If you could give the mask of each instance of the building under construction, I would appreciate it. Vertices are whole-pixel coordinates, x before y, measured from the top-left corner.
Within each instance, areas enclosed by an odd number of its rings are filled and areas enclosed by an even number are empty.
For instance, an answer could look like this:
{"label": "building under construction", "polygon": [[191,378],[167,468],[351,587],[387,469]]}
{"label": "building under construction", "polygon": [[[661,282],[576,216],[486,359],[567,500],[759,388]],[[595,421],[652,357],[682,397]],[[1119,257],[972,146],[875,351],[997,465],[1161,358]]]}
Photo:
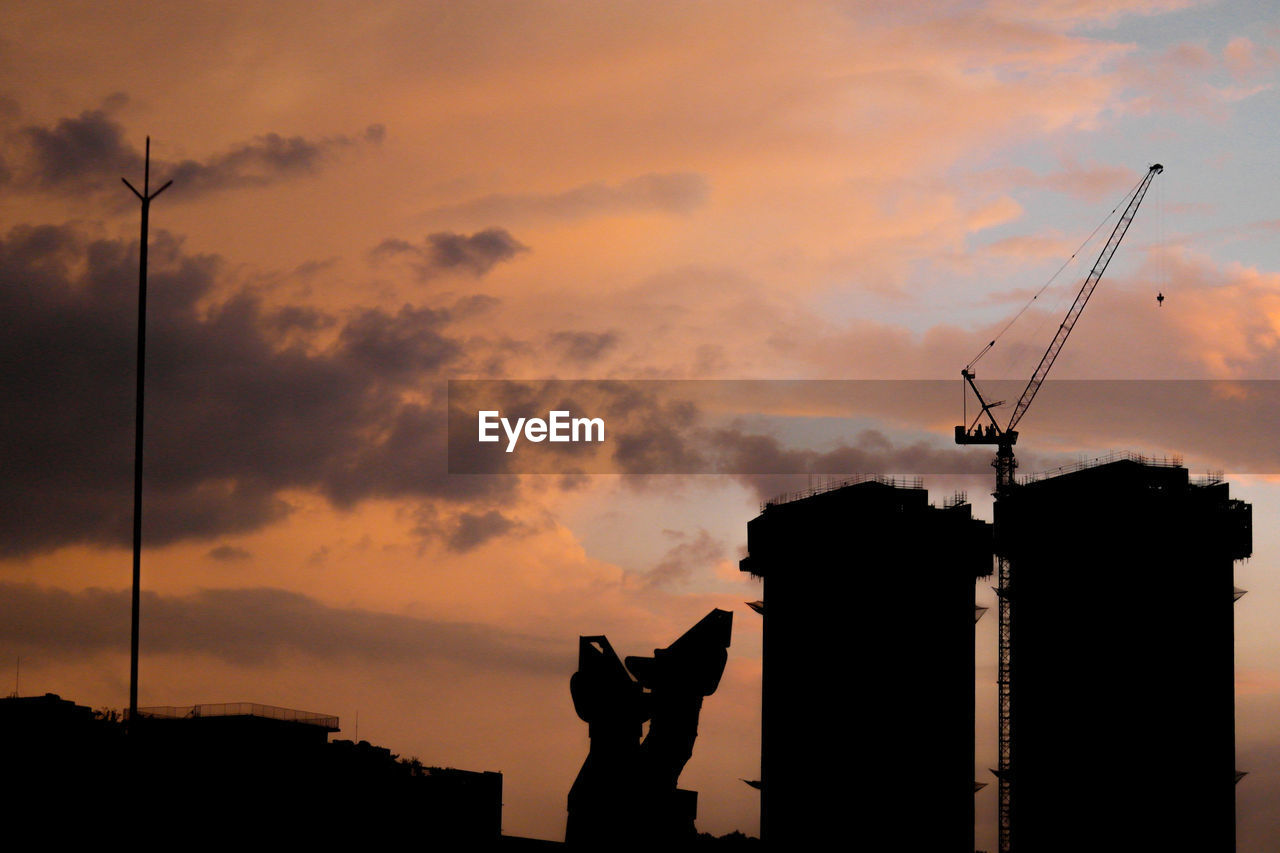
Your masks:
{"label": "building under construction", "polygon": [[1229,497],[1227,484],[1217,479],[1195,482],[1178,462],[1127,457],[1012,486],[997,498],[996,511],[997,548],[1010,565],[1005,595],[1011,600],[1010,817],[1009,847],[1021,851],[1060,849],[1233,851],[1235,836],[1234,694],[1233,561],[1251,555],[1251,506]]}
{"label": "building under construction", "polygon": [[740,568],[764,579],[761,789],[762,840],[778,849],[824,849],[837,837],[856,838],[870,850],[973,851],[975,578],[992,574],[992,526],[973,517],[962,496],[943,507],[931,506],[920,482],[871,478],[768,503],[748,525],[748,552]]}

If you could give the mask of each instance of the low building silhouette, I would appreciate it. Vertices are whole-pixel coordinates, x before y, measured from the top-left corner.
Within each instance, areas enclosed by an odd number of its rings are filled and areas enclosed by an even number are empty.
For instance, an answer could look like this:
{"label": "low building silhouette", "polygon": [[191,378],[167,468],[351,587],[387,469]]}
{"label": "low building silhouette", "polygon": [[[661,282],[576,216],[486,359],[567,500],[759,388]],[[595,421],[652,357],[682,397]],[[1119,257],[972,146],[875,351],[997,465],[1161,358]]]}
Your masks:
{"label": "low building silhouette", "polygon": [[53,826],[63,841],[93,839],[105,826],[129,820],[140,840],[154,842],[196,837],[203,843],[357,844],[379,846],[403,843],[406,834],[441,849],[486,849],[501,840],[502,774],[430,767],[365,742],[328,741],[329,734],[339,731],[338,717],[251,703],[141,708],[132,724],[51,695],[0,700],[0,728],[8,734],[0,756],[8,778],[21,780],[21,795],[4,800],[0,812],[7,825]]}
{"label": "low building silhouette", "polygon": [[740,568],[764,580],[763,604],[756,603],[764,618],[761,767],[761,838],[773,849],[823,849],[828,838],[855,838],[869,850],[973,851],[974,785],[974,645],[975,579],[992,574],[991,525],[976,519],[962,497],[943,507],[932,506],[918,480],[869,479],[771,502],[748,525],[748,553]]}

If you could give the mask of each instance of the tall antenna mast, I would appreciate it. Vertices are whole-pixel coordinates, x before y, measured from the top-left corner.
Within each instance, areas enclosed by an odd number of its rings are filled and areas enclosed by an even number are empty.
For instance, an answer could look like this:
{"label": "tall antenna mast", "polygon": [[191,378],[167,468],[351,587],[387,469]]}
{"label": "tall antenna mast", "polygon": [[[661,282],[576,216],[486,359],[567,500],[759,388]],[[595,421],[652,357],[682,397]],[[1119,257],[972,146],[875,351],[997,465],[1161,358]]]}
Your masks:
{"label": "tall antenna mast", "polygon": [[141,540],[144,388],[148,227],[150,203],[173,182],[169,180],[152,194],[149,189],[149,158],[150,140],[147,136],[144,166],[144,189],[140,193],[126,178],[121,179],[141,202],[141,222],[137,346],[134,473],[132,593],[129,726],[133,725],[137,713],[140,589],[140,562]]}

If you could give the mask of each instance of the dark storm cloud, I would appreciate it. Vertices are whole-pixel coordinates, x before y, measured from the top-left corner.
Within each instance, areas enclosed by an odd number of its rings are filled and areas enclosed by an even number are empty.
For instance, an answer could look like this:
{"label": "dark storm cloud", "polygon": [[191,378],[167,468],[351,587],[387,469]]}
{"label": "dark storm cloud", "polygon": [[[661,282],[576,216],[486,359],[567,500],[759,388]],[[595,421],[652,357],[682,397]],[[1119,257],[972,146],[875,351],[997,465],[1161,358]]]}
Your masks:
{"label": "dark storm cloud", "polygon": [[448,320],[447,312],[405,305],[393,316],[379,309],[366,310],[358,313],[347,322],[340,334],[340,344],[347,356],[369,372],[405,381],[425,372],[432,372],[461,354],[460,344],[440,334]]}
{"label": "dark storm cloud", "polygon": [[192,194],[218,189],[267,185],[281,178],[314,173],[339,150],[352,147],[363,142],[378,144],[385,136],[383,125],[372,125],[356,137],[343,135],[311,140],[299,136],[285,137],[275,133],[269,133],[237,145],[229,151],[201,161],[185,160],[175,164],[158,166],[155,173],[170,178],[182,192]]}
{"label": "dark storm cloud", "polygon": [[504,228],[488,228],[469,235],[450,232],[439,232],[428,235],[420,246],[401,239],[393,238],[385,240],[372,250],[371,255],[374,259],[401,257],[409,261],[419,276],[425,280],[444,272],[457,271],[482,276],[498,263],[511,260],[517,253],[529,250]]}
{"label": "dark storm cloud", "polygon": [[375,424],[383,433],[378,440],[355,445],[340,457],[342,466],[327,472],[322,486],[326,494],[336,505],[346,507],[368,497],[435,497],[458,501],[498,499],[511,493],[515,484],[507,475],[506,460],[498,460],[481,470],[488,476],[450,477],[445,453],[447,420],[444,401],[436,399],[430,404],[399,404],[392,415]]}
{"label": "dark storm cloud", "polygon": [[490,228],[468,236],[451,233],[436,233],[428,236],[429,258],[434,266],[444,269],[461,267],[480,275],[486,272],[497,262],[510,259],[519,251],[528,250],[504,229]]}
{"label": "dark storm cloud", "polygon": [[488,313],[501,304],[501,300],[486,294],[473,294],[462,297],[450,307],[450,313],[456,318],[466,318]]}
{"label": "dark storm cloud", "polygon": [[323,260],[314,260],[306,261],[300,264],[294,269],[293,274],[297,278],[305,280],[323,271],[334,268],[337,264],[338,258],[328,258]]}
{"label": "dark storm cloud", "polygon": [[[73,118],[64,118],[49,126],[27,126],[11,134],[15,152],[9,159],[7,183],[58,191],[79,192],[105,189],[119,190],[121,177],[127,178],[141,189],[144,153],[126,140],[124,127],[104,109],[86,111]],[[316,139],[268,133],[234,146],[228,151],[200,160],[166,161],[152,157],[153,187],[171,178],[175,185],[174,198],[190,198],[210,191],[241,187],[264,186],[289,177],[314,173],[339,151],[365,143],[378,144],[386,133],[381,125],[372,125],[359,135]]]}
{"label": "dark storm cloud", "polygon": [[120,176],[136,177],[143,169],[143,156],[124,140],[123,127],[102,110],[90,110],[74,118],[63,118],[51,127],[30,126],[20,131],[19,137],[27,143],[29,157],[27,178],[44,188],[67,188],[72,189],[99,188],[109,180],[119,183]]}
{"label": "dark storm cloud", "polygon": [[691,173],[651,173],[614,185],[597,182],[582,185],[557,193],[535,194],[496,194],[433,210],[427,215],[455,221],[460,218],[478,221],[509,221],[513,219],[545,217],[571,219],[594,215],[651,210],[668,213],[686,213],[704,204],[708,196],[708,185],[703,175]]}
{"label": "dark storm cloud", "polygon": [[850,444],[843,443],[828,451],[787,448],[774,436],[731,429],[716,430],[711,440],[719,455],[720,464],[753,489],[761,500],[767,500],[779,494],[804,488],[809,475],[846,475],[864,473],[991,475],[990,455],[960,452],[956,449],[922,441],[897,445],[879,430],[862,430]]}
{"label": "dark storm cloud", "polygon": [[639,409],[631,414],[628,420],[629,428],[617,439],[614,460],[623,473],[635,474],[696,472],[705,469],[706,460],[696,434],[692,431],[699,418],[697,406],[689,401],[676,401]]}
{"label": "dark storm cloud", "polygon": [[561,351],[565,360],[581,364],[594,362],[618,344],[618,336],[615,332],[560,331],[551,335],[551,345]]}
{"label": "dark storm cloud", "polygon": [[[154,236],[150,253],[144,533],[152,544],[256,529],[290,511],[280,494],[290,488],[314,488],[347,507],[369,496],[465,499],[508,496],[514,484],[504,477],[450,478],[446,475],[442,370],[456,362],[462,349],[448,334],[449,312],[407,306],[394,313],[371,308],[343,320],[310,310],[270,312],[243,290],[220,302],[209,298],[223,266],[216,257],[185,255],[178,241],[164,233]],[[82,543],[125,545],[130,540],[131,518],[137,248],[124,242],[87,239],[71,227],[17,227],[0,241],[0,315],[12,319],[0,341],[0,397],[7,402],[0,410],[0,553],[11,555]],[[335,341],[319,351],[280,335],[281,328],[304,332],[341,323]],[[437,403],[405,402],[405,391],[441,398]]]}
{"label": "dark storm cloud", "polygon": [[314,332],[331,327],[336,324],[336,318],[309,306],[289,305],[271,312],[264,319],[264,325],[282,335],[291,331]]}
{"label": "dark storm cloud", "polygon": [[[573,648],[563,643],[471,623],[433,621],[362,609],[331,607],[303,594],[272,588],[203,590],[187,596],[165,596],[144,592],[141,607],[145,615],[143,642],[147,654],[208,654],[238,665],[270,664],[284,654],[298,653],[325,660],[353,660],[372,663],[410,663],[445,660],[505,671],[561,673],[573,671]],[[30,584],[0,583],[0,641],[9,647],[86,654],[126,650],[131,603],[129,590],[72,592]]]}
{"label": "dark storm cloud", "polygon": [[448,540],[448,547],[455,552],[465,552],[473,549],[496,537],[503,535],[516,527],[516,523],[494,510],[490,510],[482,514],[464,513],[460,515],[457,528]]}
{"label": "dark storm cloud", "polygon": [[222,545],[210,550],[207,554],[209,558],[222,562],[231,562],[247,560],[251,558],[252,553],[244,549],[229,545]]}
{"label": "dark storm cloud", "polygon": [[860,430],[852,440],[827,451],[785,448],[777,437],[729,429],[714,431],[710,441],[718,452],[720,462],[727,470],[742,474],[835,473],[880,471],[893,472],[925,472],[937,474],[964,474],[983,473],[991,467],[986,455],[965,453],[958,449],[923,440],[899,445],[878,429]]}
{"label": "dark storm cloud", "polygon": [[697,535],[692,538],[680,531],[663,531],[667,536],[677,541],[663,556],[654,567],[647,571],[644,576],[647,584],[654,587],[676,585],[687,581],[698,571],[727,558],[728,550],[723,542],[713,537],[704,529],[699,528]]}

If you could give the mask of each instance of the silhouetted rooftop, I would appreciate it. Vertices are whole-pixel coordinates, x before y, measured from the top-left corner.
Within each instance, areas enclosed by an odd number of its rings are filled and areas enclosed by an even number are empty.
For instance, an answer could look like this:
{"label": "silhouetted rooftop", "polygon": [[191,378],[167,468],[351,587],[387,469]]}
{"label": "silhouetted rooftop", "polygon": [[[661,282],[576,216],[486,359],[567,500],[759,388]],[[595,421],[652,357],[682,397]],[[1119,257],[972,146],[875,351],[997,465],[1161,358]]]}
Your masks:
{"label": "silhouetted rooftop", "polygon": [[[1103,456],[1087,459],[1081,459],[1076,462],[1017,478],[1018,484],[1028,484],[1065,475],[1107,466],[1120,462],[1127,462],[1150,468],[1180,468],[1184,464],[1181,455],[1163,456],[1149,456],[1127,451],[1113,451]],[[1206,480],[1207,484],[1215,484],[1222,481],[1222,473],[1215,473],[1207,476]]]}
{"label": "silhouetted rooftop", "polygon": [[873,473],[864,473],[841,479],[833,479],[807,489],[784,493],[761,503],[761,512],[765,511],[768,507],[802,500],[852,486],[870,483],[905,489],[923,489],[922,477],[916,476],[908,476],[896,477]]}
{"label": "silhouetted rooftop", "polygon": [[138,716],[157,719],[192,719],[212,717],[257,717],[318,726],[330,731],[339,731],[339,718],[335,716],[253,703],[217,703],[188,706],[153,706],[138,709]]}

